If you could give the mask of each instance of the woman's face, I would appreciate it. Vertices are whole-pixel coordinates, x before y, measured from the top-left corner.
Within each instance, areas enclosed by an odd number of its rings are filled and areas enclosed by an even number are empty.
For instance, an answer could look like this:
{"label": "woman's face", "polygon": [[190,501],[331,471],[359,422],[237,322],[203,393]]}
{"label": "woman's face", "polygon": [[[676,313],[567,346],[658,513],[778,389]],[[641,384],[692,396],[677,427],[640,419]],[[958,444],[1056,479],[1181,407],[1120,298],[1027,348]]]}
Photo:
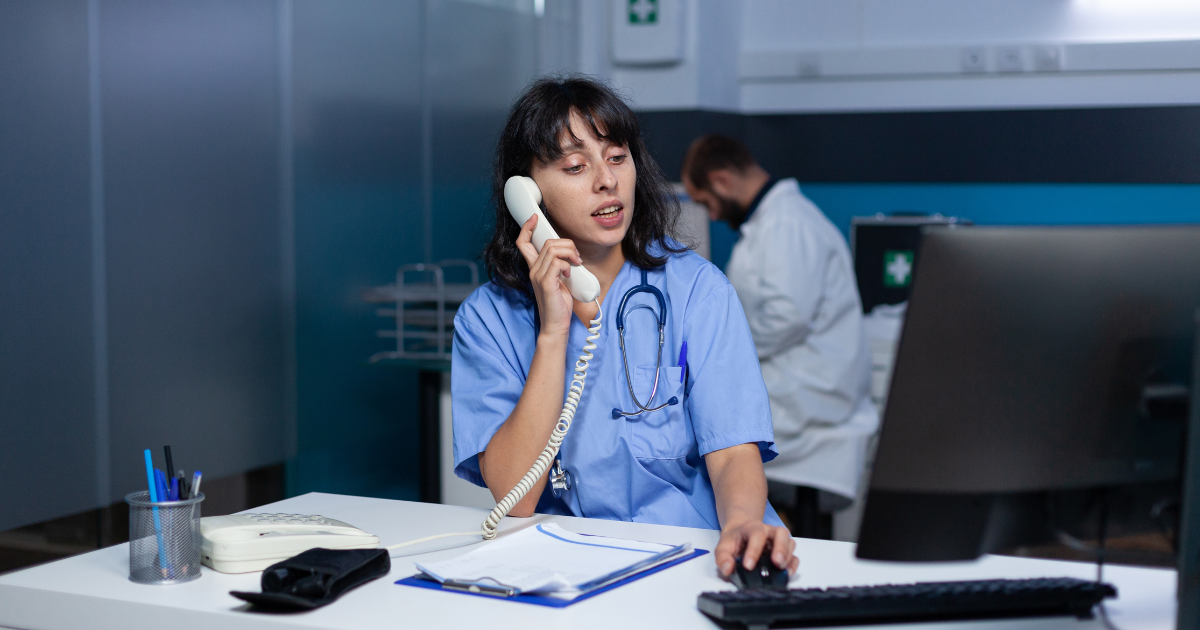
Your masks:
{"label": "woman's face", "polygon": [[541,191],[544,203],[561,237],[571,239],[586,257],[585,249],[606,249],[620,244],[628,229],[634,209],[636,170],[627,147],[595,136],[586,121],[577,112],[571,111],[570,127],[579,143],[565,133],[559,141],[564,154],[557,160],[547,163],[534,160],[531,174]]}

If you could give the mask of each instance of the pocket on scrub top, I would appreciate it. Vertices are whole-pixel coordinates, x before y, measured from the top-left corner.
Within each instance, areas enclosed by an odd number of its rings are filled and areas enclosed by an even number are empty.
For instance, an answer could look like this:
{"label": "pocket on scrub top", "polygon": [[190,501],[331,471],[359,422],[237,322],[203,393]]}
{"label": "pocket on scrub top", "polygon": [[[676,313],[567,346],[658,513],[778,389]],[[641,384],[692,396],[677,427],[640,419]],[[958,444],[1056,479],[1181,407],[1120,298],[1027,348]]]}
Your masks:
{"label": "pocket on scrub top", "polygon": [[[631,449],[635,457],[654,459],[676,459],[686,456],[691,447],[692,439],[687,428],[683,400],[683,385],[680,381],[682,368],[662,366],[657,391],[652,402],[646,401],[654,387],[655,365],[635,367],[633,377],[634,390],[642,402],[652,407],[666,403],[672,397],[678,398],[679,403],[662,409],[625,418],[629,431]],[[631,404],[624,412],[637,408]]]}

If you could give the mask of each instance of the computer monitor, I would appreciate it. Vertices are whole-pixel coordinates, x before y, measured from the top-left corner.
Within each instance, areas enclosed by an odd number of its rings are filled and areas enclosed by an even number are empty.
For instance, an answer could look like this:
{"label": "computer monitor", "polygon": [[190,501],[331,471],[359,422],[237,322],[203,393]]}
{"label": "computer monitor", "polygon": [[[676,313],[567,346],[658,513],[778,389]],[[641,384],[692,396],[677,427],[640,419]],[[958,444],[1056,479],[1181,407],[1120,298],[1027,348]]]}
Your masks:
{"label": "computer monitor", "polygon": [[[929,229],[923,237],[920,263],[899,347],[857,548],[859,558],[916,561],[962,560],[1024,544],[1095,538],[1101,512],[1120,533],[1174,529],[1178,545],[1193,546],[1200,520],[1191,515],[1195,502],[1181,505],[1181,487],[1200,472],[1200,461],[1184,456],[1189,396],[1199,398],[1200,369],[1193,368],[1200,292],[1200,226],[1121,227],[979,227],[961,230]],[[1180,566],[1195,566],[1195,550],[1180,554]],[[1192,404],[1190,420],[1200,428],[1200,404]],[[1200,430],[1190,433],[1200,445]]]}

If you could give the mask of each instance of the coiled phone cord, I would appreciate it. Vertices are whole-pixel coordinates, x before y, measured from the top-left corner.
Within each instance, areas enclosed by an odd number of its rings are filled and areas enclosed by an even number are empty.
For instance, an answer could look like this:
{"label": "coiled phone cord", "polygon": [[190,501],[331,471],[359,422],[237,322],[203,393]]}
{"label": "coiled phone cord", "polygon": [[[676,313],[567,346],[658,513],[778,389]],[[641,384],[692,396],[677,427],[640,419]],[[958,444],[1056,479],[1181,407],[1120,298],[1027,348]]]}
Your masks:
{"label": "coiled phone cord", "polygon": [[593,356],[602,323],[603,313],[597,298],[597,315],[591,320],[583,351],[576,363],[572,381],[558,421],[544,449],[528,472],[517,484],[493,509],[482,524],[482,531],[439,534],[388,546],[389,550],[447,537],[482,535],[484,540],[492,540],[496,537],[498,522],[525,496],[554,460],[570,427],[584,389],[588,365]]}
{"label": "coiled phone cord", "polygon": [[571,424],[583,392],[589,362],[593,357],[592,351],[597,348],[595,341],[599,336],[602,323],[602,310],[597,297],[597,315],[591,320],[583,351],[576,363],[574,375],[559,418],[546,446],[529,471],[517,484],[493,509],[482,524],[483,536],[485,540],[494,539],[497,533],[497,526],[500,521],[529,491],[552,463]]}

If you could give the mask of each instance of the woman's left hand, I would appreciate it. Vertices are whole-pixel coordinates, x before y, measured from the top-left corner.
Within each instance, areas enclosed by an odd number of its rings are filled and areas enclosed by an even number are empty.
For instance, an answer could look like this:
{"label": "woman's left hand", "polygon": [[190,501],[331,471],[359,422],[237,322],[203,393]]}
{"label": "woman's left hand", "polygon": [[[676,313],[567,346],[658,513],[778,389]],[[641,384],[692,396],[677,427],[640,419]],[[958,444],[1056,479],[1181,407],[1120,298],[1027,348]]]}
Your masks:
{"label": "woman's left hand", "polygon": [[727,577],[733,572],[735,559],[740,555],[745,569],[753,569],[769,542],[772,562],[778,567],[786,569],[793,574],[799,566],[799,559],[794,556],[795,542],[787,529],[766,524],[760,521],[744,521],[739,523],[731,523],[722,529],[720,539],[714,553],[716,564],[721,575]]}

